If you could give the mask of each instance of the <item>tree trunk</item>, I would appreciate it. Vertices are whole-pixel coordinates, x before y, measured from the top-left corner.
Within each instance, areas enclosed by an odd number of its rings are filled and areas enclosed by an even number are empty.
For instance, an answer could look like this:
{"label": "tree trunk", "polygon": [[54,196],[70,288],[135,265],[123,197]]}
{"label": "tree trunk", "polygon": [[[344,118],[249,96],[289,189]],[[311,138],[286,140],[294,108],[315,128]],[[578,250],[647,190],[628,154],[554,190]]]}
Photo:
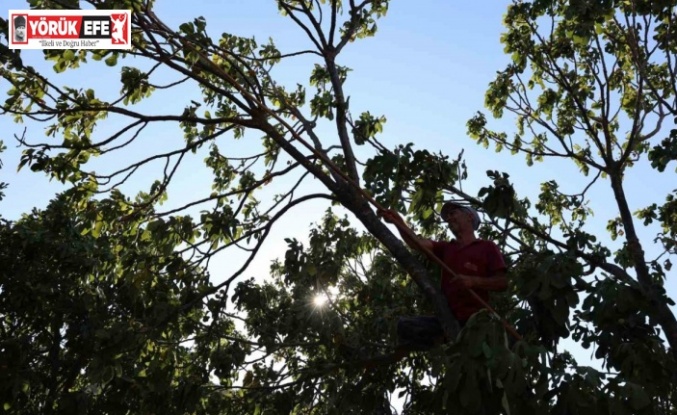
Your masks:
{"label": "tree trunk", "polygon": [[[428,272],[397,237],[378,219],[364,199],[351,189],[344,192],[350,194],[350,198],[345,206],[354,213],[372,235],[378,239],[393,255],[398,262],[408,273],[421,289],[432,304],[440,321],[446,337],[450,341],[456,338],[460,330],[460,325],[450,310],[447,302],[439,288],[434,285],[428,276]],[[338,196],[342,201],[345,197]]]}
{"label": "tree trunk", "polygon": [[618,206],[621,219],[625,233],[629,251],[634,263],[633,265],[637,275],[637,280],[654,307],[652,311],[653,316],[664,331],[673,355],[677,360],[677,320],[667,304],[655,289],[645,258],[645,254],[636,232],[632,215],[627,202],[623,187],[621,172],[613,172],[609,175],[613,192]]}

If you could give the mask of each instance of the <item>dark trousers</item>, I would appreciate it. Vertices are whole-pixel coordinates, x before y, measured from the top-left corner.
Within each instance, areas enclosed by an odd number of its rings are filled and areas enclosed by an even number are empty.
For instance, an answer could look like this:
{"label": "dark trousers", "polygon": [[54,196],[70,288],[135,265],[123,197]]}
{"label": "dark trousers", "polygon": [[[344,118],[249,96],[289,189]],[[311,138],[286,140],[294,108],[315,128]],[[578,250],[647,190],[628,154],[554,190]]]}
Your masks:
{"label": "dark trousers", "polygon": [[[429,350],[435,346],[441,344],[444,340],[444,333],[440,322],[438,318],[433,316],[405,316],[399,318],[397,322],[397,328],[398,346],[411,350],[420,351]],[[461,328],[465,325],[465,321],[459,321]]]}

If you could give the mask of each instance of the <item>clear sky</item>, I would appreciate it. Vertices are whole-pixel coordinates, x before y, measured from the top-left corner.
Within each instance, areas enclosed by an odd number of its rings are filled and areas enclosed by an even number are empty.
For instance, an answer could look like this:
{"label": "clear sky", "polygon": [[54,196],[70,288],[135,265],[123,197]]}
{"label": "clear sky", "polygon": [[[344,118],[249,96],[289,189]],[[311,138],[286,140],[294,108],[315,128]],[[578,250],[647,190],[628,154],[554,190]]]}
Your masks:
{"label": "clear sky", "polygon": [[[564,191],[578,192],[586,182],[568,162],[552,161],[530,168],[526,167],[523,157],[483,149],[466,136],[466,121],[479,110],[483,110],[484,95],[488,84],[509,59],[498,39],[503,30],[501,19],[509,0],[462,1],[432,0],[408,1],[392,1],[387,17],[379,22],[377,37],[350,44],[338,62],[353,69],[345,85],[355,117],[363,109],[388,118],[381,141],[391,148],[400,143],[414,142],[417,148],[443,152],[453,158],[464,148],[471,178],[464,185],[464,190],[473,195],[487,182],[484,172],[489,169],[508,171],[516,184],[517,191],[534,201],[541,182],[556,179]],[[282,53],[310,48],[311,44],[300,29],[288,19],[280,16],[273,0],[193,0],[189,2],[158,1],[156,12],[171,28],[199,16],[207,17],[207,30],[213,37],[223,32],[256,37],[261,43],[271,36]],[[12,219],[34,207],[44,207],[60,186],[29,170],[15,173],[20,154],[11,136],[22,132],[24,126],[15,125],[9,117],[0,118],[0,137],[10,149],[1,156],[5,166],[0,172],[0,180],[10,183],[6,198],[0,206],[2,216]],[[305,241],[309,225],[321,216],[327,204],[317,203],[303,206],[275,229],[260,256],[244,276],[265,276],[270,260],[284,255],[284,237],[296,237]],[[662,176],[653,173],[646,165],[640,165],[626,176],[628,199],[633,209],[663,201],[666,193],[673,189],[674,165]],[[129,151],[93,163],[99,172],[153,153],[181,145],[181,133],[176,125],[164,124],[149,129]],[[200,167],[205,152],[186,161],[171,188],[169,208],[208,195],[211,177]],[[109,69],[99,62],[54,78],[59,84],[95,88],[98,95],[111,98],[119,92],[119,69]],[[153,113],[180,113],[190,99],[199,99],[199,92],[193,87],[183,86],[172,90],[159,92],[142,107]],[[616,213],[608,182],[600,180],[591,193],[591,206],[596,213],[589,229],[606,241],[605,223]],[[275,78],[286,85],[306,84],[315,58],[301,57],[282,65],[274,72]],[[260,148],[258,136],[253,135],[237,142],[227,139],[220,140],[220,148],[229,154],[252,154]],[[230,254],[213,262],[210,270],[216,279],[229,275],[244,255]],[[23,61],[50,75],[50,64],[43,61],[41,51],[23,51]],[[150,170],[126,185],[125,190],[137,190],[155,178]],[[44,125],[28,124],[27,137],[33,142],[44,141]],[[491,121],[491,126],[498,130],[512,130],[514,119],[508,115],[502,120]],[[26,1],[5,0],[5,9],[26,9]],[[120,123],[112,119],[99,130],[100,138]],[[640,234],[648,244],[655,234],[640,227]],[[323,128],[322,136],[333,140],[337,134],[330,128]],[[585,360],[589,353],[572,348],[577,358]],[[645,246],[649,258],[657,253],[655,247]],[[124,64],[147,67],[147,63],[136,60]],[[672,297],[677,297],[675,283],[667,287]],[[165,71],[161,76],[167,80],[177,79]],[[7,90],[7,84],[0,80],[0,89]]]}

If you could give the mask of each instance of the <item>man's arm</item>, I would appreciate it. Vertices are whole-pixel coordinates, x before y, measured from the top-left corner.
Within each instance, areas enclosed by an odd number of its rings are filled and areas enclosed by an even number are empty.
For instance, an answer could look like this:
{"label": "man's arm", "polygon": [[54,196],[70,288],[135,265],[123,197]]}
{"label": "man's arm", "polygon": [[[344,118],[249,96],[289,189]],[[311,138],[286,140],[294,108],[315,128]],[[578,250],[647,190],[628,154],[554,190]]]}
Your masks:
{"label": "man's arm", "polygon": [[488,277],[479,277],[463,275],[459,275],[460,281],[465,288],[470,289],[477,289],[489,291],[505,291],[508,287],[508,282],[505,270],[501,270]]}
{"label": "man's arm", "polygon": [[416,237],[413,238],[408,235],[398,228],[400,235],[406,244],[411,248],[420,252],[427,254],[426,250],[430,252],[433,252],[434,243],[432,240]]}
{"label": "man's arm", "polygon": [[413,249],[424,253],[428,253],[423,250],[433,251],[434,243],[432,240],[415,237],[411,237],[406,233],[402,229],[398,224],[404,227],[408,227],[400,215],[395,210],[385,210],[383,211],[379,211],[379,214],[386,222],[395,224],[401,237],[408,246]]}

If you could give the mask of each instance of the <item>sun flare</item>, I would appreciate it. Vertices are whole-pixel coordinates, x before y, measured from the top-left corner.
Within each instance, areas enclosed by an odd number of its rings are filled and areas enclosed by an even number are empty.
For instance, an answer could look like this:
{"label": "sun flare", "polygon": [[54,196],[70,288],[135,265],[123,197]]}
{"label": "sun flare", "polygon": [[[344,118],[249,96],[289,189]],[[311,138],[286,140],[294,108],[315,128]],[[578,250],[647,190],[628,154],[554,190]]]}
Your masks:
{"label": "sun flare", "polygon": [[315,295],[313,299],[313,304],[317,307],[322,307],[327,303],[328,299],[326,295],[322,293]]}

